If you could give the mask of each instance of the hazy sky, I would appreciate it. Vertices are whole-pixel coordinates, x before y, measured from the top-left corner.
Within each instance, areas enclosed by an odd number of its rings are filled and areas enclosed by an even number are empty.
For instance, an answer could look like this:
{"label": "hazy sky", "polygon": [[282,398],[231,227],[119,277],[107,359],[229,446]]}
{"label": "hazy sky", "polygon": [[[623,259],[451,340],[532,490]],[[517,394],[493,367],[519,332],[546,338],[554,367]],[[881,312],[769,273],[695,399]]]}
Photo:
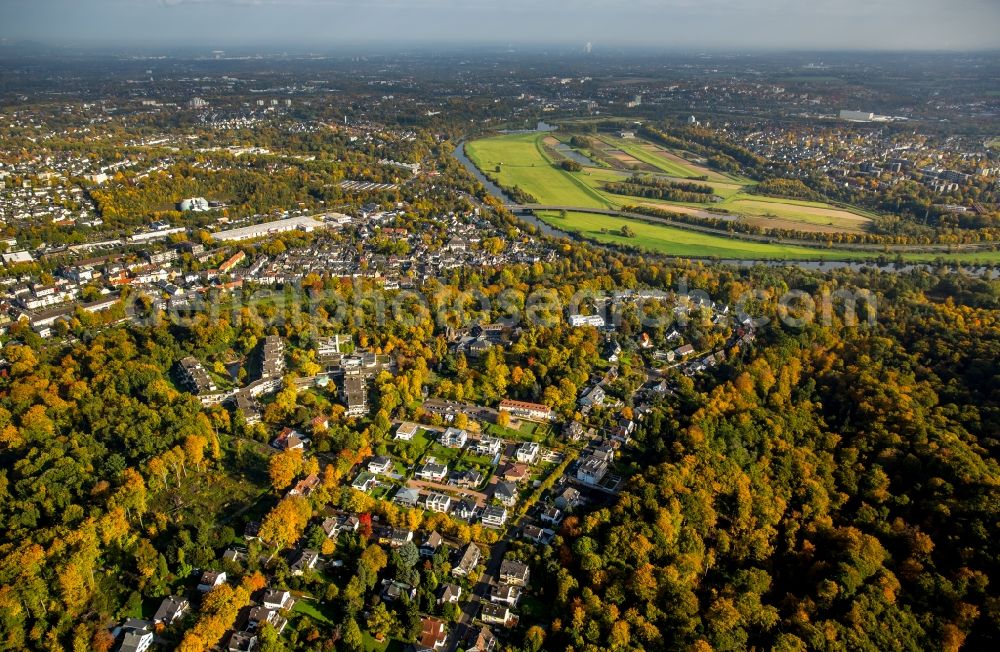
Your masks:
{"label": "hazy sky", "polygon": [[0,38],[7,40],[138,45],[226,46],[332,48],[340,45],[408,43],[451,44],[482,43],[594,43],[595,48],[631,45],[694,49],[843,49],[967,49],[1000,48],[1000,0],[0,0]]}

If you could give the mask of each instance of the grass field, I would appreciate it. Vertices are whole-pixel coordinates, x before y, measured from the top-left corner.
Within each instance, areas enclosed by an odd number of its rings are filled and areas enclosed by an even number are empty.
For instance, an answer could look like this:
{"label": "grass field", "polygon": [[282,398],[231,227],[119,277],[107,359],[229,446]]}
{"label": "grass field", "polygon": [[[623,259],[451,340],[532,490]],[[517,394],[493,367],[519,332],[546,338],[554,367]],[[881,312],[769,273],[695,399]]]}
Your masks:
{"label": "grass field", "polygon": [[303,599],[298,599],[292,607],[292,612],[303,614],[320,623],[327,624],[334,624],[329,616],[321,611],[316,603]]}
{"label": "grass field", "polygon": [[[646,204],[705,217],[705,204],[658,201],[610,194],[603,189],[606,183],[626,179],[632,172],[601,167],[586,167],[580,172],[569,173],[555,166],[545,150],[544,141],[554,142],[552,135],[530,133],[494,137],[471,142],[466,145],[466,153],[477,167],[505,187],[518,187],[533,196],[539,203],[594,208],[619,208],[625,205]],[[793,230],[859,232],[870,218],[860,213],[823,203],[798,201],[750,195],[743,192],[751,181],[721,174],[689,162],[655,145],[639,140],[631,140],[602,136],[600,142],[606,147],[620,148],[628,156],[642,161],[662,175],[681,179],[706,175],[710,177],[707,183],[722,200],[716,206],[748,217],[749,221],[760,226]]]}
{"label": "grass field", "polygon": [[[576,233],[598,242],[642,248],[648,251],[683,257],[708,258],[803,260],[874,260],[884,255],[878,252],[849,251],[747,241],[691,231],[664,225],[644,222],[615,216],[570,212],[563,219],[559,214],[539,212],[539,218],[557,228]],[[902,255],[907,262],[933,262],[939,258],[954,262],[1000,263],[1000,251],[953,254],[924,253]],[[628,238],[619,234],[626,224],[635,233],[635,237]]]}
{"label": "grass field", "polygon": [[987,143],[987,147],[995,149],[1000,149],[1000,138],[995,138]]}
{"label": "grass field", "polygon": [[[542,145],[545,134],[529,133],[488,138],[467,143],[466,152],[471,161],[503,186],[522,188],[542,204],[596,208],[619,208],[628,204],[641,204],[708,218],[707,204],[685,204],[613,195],[603,190],[605,183],[624,179],[632,172],[587,166],[581,172],[569,173],[555,166]],[[669,255],[708,258],[815,260],[873,260],[889,254],[872,251],[853,251],[747,241],[614,216],[571,212],[563,219],[557,213],[539,214],[540,218],[557,228],[579,234],[596,241],[640,248]],[[871,216],[859,210],[840,208],[827,203],[791,200],[748,194],[736,179],[725,177],[725,181],[707,181],[724,200],[712,205],[742,216],[749,222],[765,227],[807,231],[862,231]],[[656,161],[661,174],[680,177],[695,176],[699,169],[675,155],[646,143],[601,137],[608,147],[624,147],[638,155]],[[1000,252],[974,252],[957,254],[904,254],[905,261],[932,262],[940,258],[956,262],[1000,262]],[[621,227],[627,224],[637,234],[633,239],[620,236]]]}
{"label": "grass field", "polygon": [[[531,133],[489,138],[471,142],[466,145],[466,154],[477,167],[500,185],[508,188],[517,187],[530,194],[540,202],[557,205],[592,207],[608,207],[608,202],[598,193],[584,183],[554,166],[544,153],[541,143],[543,135]],[[500,164],[500,173],[495,171]]]}
{"label": "grass field", "polygon": [[[557,228],[577,233],[598,242],[637,247],[656,252],[679,256],[702,258],[713,257],[743,259],[751,258],[770,259],[846,259],[854,252],[830,251],[794,246],[751,242],[696,232],[674,227],[638,221],[620,217],[585,213],[569,212],[564,219],[556,213],[539,213],[539,218]],[[626,225],[635,232],[635,237],[629,238],[620,235],[622,227]]]}
{"label": "grass field", "polygon": [[402,642],[395,639],[388,638],[382,642],[377,641],[367,630],[363,630],[363,648],[365,652],[402,652],[405,648]]}

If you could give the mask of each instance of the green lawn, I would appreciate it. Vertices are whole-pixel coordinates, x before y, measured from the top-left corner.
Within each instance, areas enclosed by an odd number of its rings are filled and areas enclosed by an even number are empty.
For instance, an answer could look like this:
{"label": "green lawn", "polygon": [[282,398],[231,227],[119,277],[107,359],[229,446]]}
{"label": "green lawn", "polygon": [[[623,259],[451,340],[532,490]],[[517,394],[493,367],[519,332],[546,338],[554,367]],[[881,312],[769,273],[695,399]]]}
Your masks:
{"label": "green lawn", "polygon": [[394,434],[389,434],[387,444],[394,448],[401,445],[407,445],[419,450],[424,449],[431,441],[428,431],[422,428],[418,428],[417,432],[409,442],[394,439]]}
{"label": "green lawn", "polygon": [[[598,242],[637,247],[655,252],[684,257],[709,258],[807,260],[874,260],[883,255],[877,252],[848,251],[746,241],[614,216],[572,212],[561,218],[557,212],[539,212],[539,218],[560,229],[575,232]],[[1000,251],[954,254],[904,254],[904,260],[932,262],[938,258],[958,262],[1000,262]],[[636,237],[628,238],[620,235],[621,228],[626,225],[634,231]]]}
{"label": "green lawn", "polygon": [[[607,207],[608,203],[601,195],[582,182],[555,166],[545,154],[541,142],[545,134],[530,133],[494,137],[470,142],[466,144],[465,152],[471,161],[485,174],[497,181],[499,185],[509,188],[517,187],[530,194],[540,202],[556,205],[595,207]],[[501,165],[500,172],[496,172],[497,165]]]}
{"label": "green lawn", "polygon": [[373,499],[388,499],[390,494],[394,494],[397,489],[395,485],[385,481],[386,480],[381,480],[381,484],[379,486],[372,490],[370,494]]}
{"label": "green lawn", "polygon": [[362,629],[363,645],[364,652],[401,652],[407,648],[404,643],[396,639],[388,638],[382,642],[377,641],[367,630]]}
{"label": "green lawn", "polygon": [[470,451],[472,449],[467,449],[459,462],[459,466],[466,468],[478,467],[483,468],[490,467],[492,464],[493,456],[477,455]]}
{"label": "green lawn", "polygon": [[462,449],[448,448],[436,443],[430,446],[423,457],[420,463],[426,463],[428,457],[434,457],[438,463],[443,464],[452,465],[455,459],[462,453]]}
{"label": "green lawn", "polygon": [[292,612],[305,615],[317,622],[330,625],[334,624],[333,620],[319,609],[320,605],[312,601],[308,601],[304,599],[298,599],[293,606]]}
{"label": "green lawn", "polygon": [[[494,424],[490,424],[485,428],[488,434],[511,441],[532,441],[542,443],[551,435],[551,429],[542,428],[520,429],[505,427]],[[554,218],[558,221],[558,217]]]}

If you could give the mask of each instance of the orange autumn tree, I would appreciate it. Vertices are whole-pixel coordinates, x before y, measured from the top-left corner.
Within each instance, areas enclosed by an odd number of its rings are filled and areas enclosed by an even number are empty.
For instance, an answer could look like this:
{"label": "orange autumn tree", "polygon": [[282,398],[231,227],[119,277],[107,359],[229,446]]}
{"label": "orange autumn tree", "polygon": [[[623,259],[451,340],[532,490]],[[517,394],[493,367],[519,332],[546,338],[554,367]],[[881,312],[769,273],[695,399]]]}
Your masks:
{"label": "orange autumn tree", "polygon": [[224,584],[214,589],[205,597],[200,618],[191,629],[187,631],[178,648],[178,652],[199,652],[212,648],[233,625],[240,610],[249,605],[253,593],[265,587],[267,582],[259,572],[245,577],[236,589]]}

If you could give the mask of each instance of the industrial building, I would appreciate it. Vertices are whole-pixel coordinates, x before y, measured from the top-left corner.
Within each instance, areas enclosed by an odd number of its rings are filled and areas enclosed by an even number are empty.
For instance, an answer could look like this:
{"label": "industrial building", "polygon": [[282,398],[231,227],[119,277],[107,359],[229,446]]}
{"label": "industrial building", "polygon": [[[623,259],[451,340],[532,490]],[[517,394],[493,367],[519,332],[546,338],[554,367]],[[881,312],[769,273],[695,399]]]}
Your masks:
{"label": "industrial building", "polygon": [[215,241],[238,241],[255,239],[275,234],[297,230],[308,232],[322,226],[322,222],[311,216],[298,216],[290,218],[263,223],[214,233],[212,236]]}

